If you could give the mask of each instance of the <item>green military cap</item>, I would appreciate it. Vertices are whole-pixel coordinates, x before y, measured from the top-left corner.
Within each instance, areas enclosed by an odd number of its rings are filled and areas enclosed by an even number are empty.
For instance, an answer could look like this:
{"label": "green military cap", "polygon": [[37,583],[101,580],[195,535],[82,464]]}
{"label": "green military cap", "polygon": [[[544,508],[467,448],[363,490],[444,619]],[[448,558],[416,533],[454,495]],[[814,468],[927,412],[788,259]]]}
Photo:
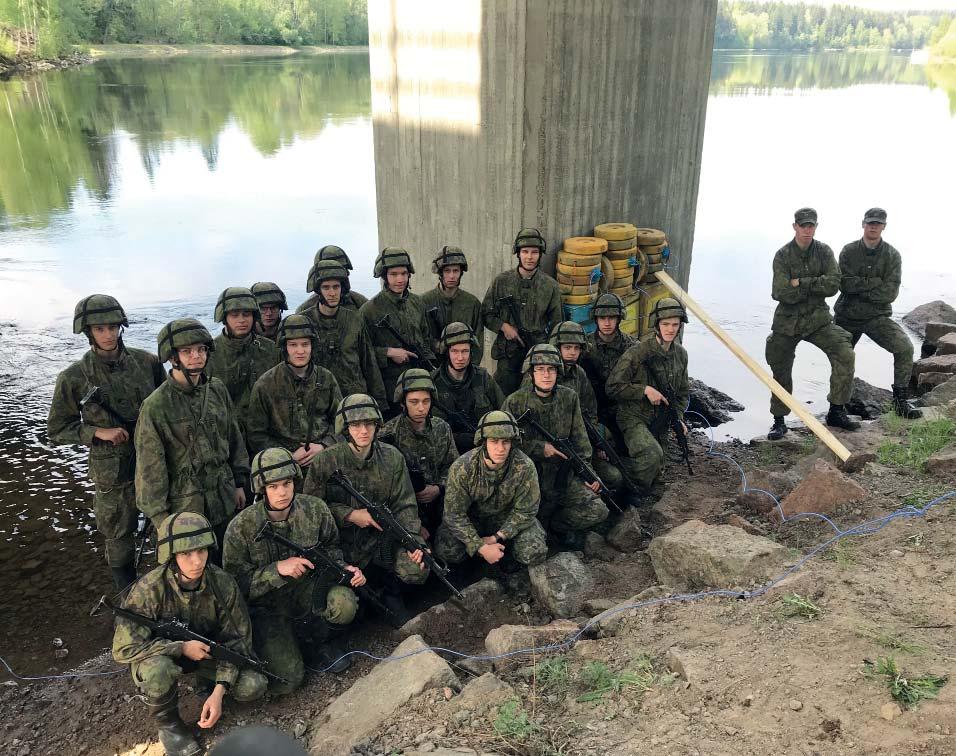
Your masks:
{"label": "green military cap", "polygon": [[160,525],[157,531],[157,560],[159,564],[166,564],[171,560],[174,554],[205,548],[215,547],[217,543],[213,528],[207,518],[200,514],[189,511],[183,511],[167,517]]}
{"label": "green military cap", "polygon": [[482,416],[478,423],[473,441],[476,446],[482,444],[485,439],[496,438],[513,439],[519,437],[520,430],[512,414],[502,410],[493,410]]}
{"label": "green military cap", "polygon": [[257,282],[252,285],[251,290],[260,308],[265,305],[277,305],[281,311],[289,309],[284,292],[274,282]]}
{"label": "green military cap", "polygon": [[411,275],[415,272],[409,253],[404,248],[398,247],[386,247],[379,254],[374,263],[373,276],[377,278],[384,278],[388,269],[395,267],[406,267]]}
{"label": "green military cap", "polygon": [[194,318],[184,318],[171,321],[161,328],[157,338],[159,359],[165,362],[169,361],[177,349],[197,344],[203,344],[207,346],[210,352],[214,351],[214,343],[211,335],[204,325]]}
{"label": "green military cap", "polygon": [[348,270],[352,270],[353,266],[347,254],[341,247],[334,245],[325,245],[316,252],[314,258],[314,265],[322,261],[327,260],[338,262]]}
{"label": "green military cap", "polygon": [[532,370],[534,366],[541,365],[551,365],[561,369],[563,363],[559,351],[554,345],[548,343],[546,344],[537,344],[531,347],[526,356],[522,368],[522,372],[526,373]]}
{"label": "green military cap", "polygon": [[577,344],[583,347],[587,345],[586,335],[581,324],[571,321],[564,321],[559,323],[553,328],[549,339],[549,343],[559,347],[564,344]]}
{"label": "green military cap", "polygon": [[279,446],[261,451],[254,456],[251,465],[251,483],[254,493],[261,494],[265,491],[267,484],[289,479],[300,479],[302,474],[301,468],[296,462],[289,451]]}
{"label": "green military cap", "polygon": [[446,245],[442,249],[438,256],[432,262],[432,272],[438,274],[445,266],[454,265],[459,265],[464,273],[468,268],[468,263],[465,255],[459,247]]}
{"label": "green military cap", "polygon": [[815,209],[808,207],[797,209],[794,214],[794,222],[798,225],[806,223],[812,223],[817,226],[818,220],[817,213]]}
{"label": "green military cap", "polygon": [[341,284],[343,296],[350,291],[350,284],[348,271],[342,263],[335,260],[327,259],[315,263],[309,271],[307,279],[307,291],[319,293],[321,282],[329,280],[338,280]]}
{"label": "green military cap", "polygon": [[73,332],[78,335],[91,325],[118,325],[128,327],[128,320],[124,310],[117,300],[112,296],[100,294],[92,294],[79,301],[75,307],[73,322]]}
{"label": "green military cap", "polygon": [[592,318],[596,318],[600,316],[608,316],[617,317],[620,319],[624,319],[625,307],[623,301],[618,295],[611,293],[606,293],[600,295],[592,306],[591,311]]}
{"label": "green military cap", "polygon": [[441,333],[438,342],[438,350],[440,354],[445,354],[452,345],[467,343],[475,347],[480,347],[478,339],[471,327],[463,322],[452,322],[445,326]]}
{"label": "green military cap", "polygon": [[261,318],[257,301],[250,288],[240,287],[228,287],[222,291],[217,300],[214,313],[215,321],[221,323],[225,321],[225,315],[230,312],[243,311],[251,311],[256,321]]}
{"label": "green military cap", "polygon": [[886,223],[887,215],[886,211],[882,208],[874,207],[866,211],[863,221],[863,223],[879,223],[884,224]]}
{"label": "green military cap", "polygon": [[521,248],[528,247],[537,247],[543,255],[546,251],[546,243],[540,231],[537,228],[529,227],[520,230],[516,236],[513,245],[513,253],[517,255]]}
{"label": "green military cap", "polygon": [[384,421],[378,405],[372,397],[366,394],[351,394],[340,401],[336,411],[334,428],[336,435],[343,435],[346,430],[346,426],[350,423],[369,420],[374,420],[380,427]]}
{"label": "green military cap", "polygon": [[678,300],[669,297],[665,297],[656,301],[651,311],[648,316],[648,327],[655,328],[658,322],[664,319],[678,317],[683,324],[688,322],[685,308]]}

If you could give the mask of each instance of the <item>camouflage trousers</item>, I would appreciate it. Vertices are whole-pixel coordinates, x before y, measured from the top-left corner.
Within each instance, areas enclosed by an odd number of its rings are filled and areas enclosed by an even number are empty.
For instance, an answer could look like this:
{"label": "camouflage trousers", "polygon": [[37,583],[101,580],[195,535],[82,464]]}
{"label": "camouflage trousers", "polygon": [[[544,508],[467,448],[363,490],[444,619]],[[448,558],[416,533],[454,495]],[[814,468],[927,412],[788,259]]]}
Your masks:
{"label": "camouflage trousers", "polygon": [[94,510],[97,529],[104,538],[107,563],[112,567],[119,567],[132,564],[134,560],[134,535],[138,522],[138,511],[135,504],[134,482],[119,483],[110,488],[95,485]]}
{"label": "camouflage trousers", "polygon": [[[830,387],[828,401],[835,405],[844,405],[850,400],[855,364],[855,355],[852,347],[850,334],[838,325],[831,323],[804,337],[789,336],[772,331],[766,342],[765,357],[772,370],[774,379],[792,394],[792,369],[797,345],[802,341],[807,341],[825,353],[831,364]],[[775,417],[781,417],[790,414],[790,409],[773,394],[770,405],[771,414]]]}
{"label": "camouflage trousers", "polygon": [[505,397],[516,391],[521,385],[523,379],[522,366],[526,352],[523,350],[516,355],[511,357],[503,357],[497,360],[494,376],[494,380],[497,382]]}
{"label": "camouflage trousers", "polygon": [[619,421],[621,430],[627,449],[627,455],[621,459],[625,472],[633,482],[645,488],[650,488],[660,475],[664,460],[664,454],[663,449],[646,424],[637,419],[626,418]]}
{"label": "camouflage trousers", "polygon": [[[175,687],[179,678],[184,674],[194,672],[201,681],[215,684],[217,662],[213,660],[205,660],[197,663],[185,658],[175,658],[163,655],[159,655],[131,664],[131,672],[134,683],[142,694],[155,699],[164,697]],[[263,696],[267,688],[267,677],[251,669],[241,669],[235,683],[229,688],[229,693],[236,701],[243,702],[253,701]]]}
{"label": "camouflage trousers", "polygon": [[541,475],[541,500],[537,517],[547,529],[557,533],[562,533],[587,530],[604,521],[610,512],[600,497],[589,489],[567,467],[563,467],[563,475]]}
{"label": "camouflage trousers", "polygon": [[850,333],[853,348],[864,334],[880,347],[894,355],[893,386],[906,386],[909,382],[912,371],[914,355],[914,347],[909,337],[900,325],[888,317],[879,317],[866,321],[856,321],[837,319],[837,324]]}
{"label": "camouflage trousers", "polygon": [[359,541],[354,541],[349,545],[343,544],[346,562],[358,566],[364,570],[367,565],[371,564],[397,576],[402,583],[420,585],[425,583],[430,571],[427,566],[415,564],[410,558],[408,552],[385,532],[380,533],[372,528],[366,528],[359,536]]}
{"label": "camouflage trousers", "polygon": [[[506,555],[510,554],[518,564],[532,566],[541,563],[547,558],[548,551],[545,531],[538,521],[534,520],[528,527],[517,533],[505,543]],[[443,523],[438,529],[435,539],[435,551],[439,558],[450,564],[458,564],[469,558],[464,543],[457,539]],[[469,517],[480,537],[494,535],[506,519],[481,521]]]}
{"label": "camouflage trousers", "polygon": [[618,493],[623,489],[624,483],[623,477],[620,471],[608,461],[600,458],[595,451],[592,460],[592,466],[597,474],[608,488],[614,493]]}

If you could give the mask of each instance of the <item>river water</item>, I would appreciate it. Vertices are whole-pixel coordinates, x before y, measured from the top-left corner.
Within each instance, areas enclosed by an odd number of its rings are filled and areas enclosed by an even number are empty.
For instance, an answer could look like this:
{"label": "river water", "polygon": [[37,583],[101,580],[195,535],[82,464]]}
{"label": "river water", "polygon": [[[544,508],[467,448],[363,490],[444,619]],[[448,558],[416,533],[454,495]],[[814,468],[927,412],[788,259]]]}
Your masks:
{"label": "river water", "polygon": [[[355,264],[352,286],[368,294],[378,289],[370,274],[377,246],[368,56],[360,53],[313,57],[110,61],[0,84],[0,584],[22,588],[2,601],[13,620],[0,631],[0,646],[12,641],[15,627],[61,622],[76,615],[61,602],[85,602],[106,585],[96,549],[82,452],[50,446],[43,427],[56,374],[85,350],[85,340],[70,333],[73,305],[93,291],[116,294],[130,315],[127,344],[154,349],[158,327],[175,316],[197,316],[211,326],[214,299],[223,287],[273,279],[285,290],[293,307],[305,297],[304,280],[314,250],[328,242],[347,248]],[[936,298],[956,299],[956,264],[948,229],[956,167],[956,67],[912,65],[907,56],[887,54],[746,54],[717,52],[709,100],[690,291],[758,361],[771,320],[770,267],[773,252],[790,238],[793,209],[812,204],[821,213],[818,237],[836,250],[858,236],[864,209],[877,204],[890,212],[885,236],[904,256],[904,281],[895,314]],[[748,406],[733,423],[718,428],[718,435],[753,436],[768,426],[767,392],[701,325],[691,322],[684,339],[691,356],[691,374],[731,394]],[[797,396],[824,410],[828,366],[812,347],[800,347],[795,370]],[[881,386],[890,383],[890,357],[865,340],[858,348],[857,374]],[[40,665],[48,661],[48,650],[35,646],[25,658]],[[53,594],[61,604],[35,606]],[[62,560],[76,566],[64,578]]]}

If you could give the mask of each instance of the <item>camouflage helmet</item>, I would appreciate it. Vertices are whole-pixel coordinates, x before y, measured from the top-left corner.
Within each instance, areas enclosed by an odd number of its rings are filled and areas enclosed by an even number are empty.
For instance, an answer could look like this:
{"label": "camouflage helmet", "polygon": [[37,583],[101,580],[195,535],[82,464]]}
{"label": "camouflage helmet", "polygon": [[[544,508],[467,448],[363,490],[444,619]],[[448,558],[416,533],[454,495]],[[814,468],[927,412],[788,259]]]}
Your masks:
{"label": "camouflage helmet", "polygon": [[450,347],[457,344],[467,343],[474,347],[480,347],[478,339],[471,327],[463,322],[452,322],[445,326],[441,333],[438,342],[438,352],[445,355]]}
{"label": "camouflage helmet", "polygon": [[74,310],[73,329],[74,334],[84,333],[91,325],[113,325],[128,326],[128,320],[124,310],[117,300],[112,296],[100,294],[94,294],[86,297],[78,302]]}
{"label": "camouflage helmet", "polygon": [[404,248],[398,247],[385,247],[379,254],[374,263],[373,277],[378,278],[384,278],[388,269],[395,267],[406,267],[411,275],[415,272],[409,253]]}
{"label": "camouflage helmet", "polygon": [[319,262],[329,260],[338,262],[348,270],[352,270],[353,266],[348,256],[341,247],[334,245],[325,245],[316,252],[314,258],[314,263],[316,266]]}
{"label": "camouflage helmet", "polygon": [[563,366],[563,362],[561,356],[557,347],[549,343],[547,344],[537,344],[531,347],[526,356],[522,368],[522,372],[527,373],[532,371],[534,366],[541,365],[549,365],[557,367],[560,370]]}
{"label": "camouflage helmet", "polygon": [[243,287],[228,287],[222,291],[218,298],[215,306],[214,315],[215,322],[224,323],[226,314],[231,312],[242,311],[251,311],[256,321],[260,321],[260,313],[257,300],[250,289]]}
{"label": "camouflage helmet", "polygon": [[520,435],[520,430],[512,414],[502,410],[493,410],[483,415],[479,420],[473,440],[476,446],[480,445],[488,438],[508,439],[517,439]]}
{"label": "camouflage helmet", "polygon": [[203,344],[207,346],[210,352],[214,351],[214,343],[211,335],[204,325],[194,318],[184,318],[171,321],[160,329],[157,339],[158,345],[158,354],[161,361],[165,362],[170,361],[178,349],[196,344]]}
{"label": "camouflage helmet", "polygon": [[340,262],[333,260],[323,260],[314,264],[310,269],[307,279],[307,291],[319,294],[321,282],[329,280],[338,280],[341,284],[343,296],[350,291],[350,284],[348,270]]}
{"label": "camouflage helmet", "polygon": [[384,421],[378,405],[372,397],[366,394],[351,394],[340,401],[335,414],[334,432],[338,435],[346,434],[346,426],[350,423],[371,420],[375,421],[378,426],[382,425]]}
{"label": "camouflage helmet", "polygon": [[467,259],[463,251],[459,247],[445,245],[442,249],[438,256],[432,261],[432,272],[440,275],[443,268],[450,265],[460,265],[462,272],[468,271],[468,266]]}
{"label": "camouflage helmet", "polygon": [[157,532],[157,560],[159,564],[165,564],[171,561],[174,554],[205,548],[216,547],[217,541],[213,528],[208,519],[201,514],[189,511],[181,511],[167,517],[159,526]]}
{"label": "camouflage helmet", "polygon": [[252,285],[251,290],[260,308],[265,305],[275,305],[282,311],[289,309],[284,292],[280,289],[278,285],[272,282],[257,282]]}
{"label": "camouflage helmet", "polygon": [[278,328],[276,340],[280,350],[285,354],[287,342],[292,339],[306,338],[310,340],[314,354],[318,348],[318,336],[314,325],[308,316],[300,314],[291,314],[282,320]]}
{"label": "camouflage helmet", "polygon": [[520,249],[526,247],[534,247],[538,248],[542,255],[546,253],[546,243],[538,228],[528,227],[520,230],[516,236],[513,245],[513,253],[517,255]]}
{"label": "camouflage helmet", "polygon": [[405,396],[412,391],[428,391],[434,399],[436,388],[428,371],[421,368],[411,368],[404,371],[399,377],[395,386],[393,397],[393,401],[397,404],[402,403]]}
{"label": "camouflage helmet", "polygon": [[563,345],[568,344],[573,344],[580,345],[583,351],[587,346],[587,339],[583,327],[578,323],[571,321],[564,321],[557,324],[552,330],[549,339],[549,343],[559,348]]}
{"label": "camouflage helmet", "polygon": [[678,317],[681,323],[687,323],[688,320],[685,309],[679,301],[670,297],[665,297],[656,301],[651,311],[648,316],[648,328],[655,329],[660,320],[670,318]]}
{"label": "camouflage helmet", "polygon": [[289,479],[299,480],[302,476],[301,467],[297,464],[289,451],[280,447],[273,447],[261,451],[254,456],[251,465],[251,484],[254,494],[264,494],[267,484]]}
{"label": "camouflage helmet", "polygon": [[608,317],[617,317],[622,320],[624,319],[625,307],[623,300],[618,295],[611,293],[605,293],[600,295],[592,306],[591,311],[591,315],[592,319],[603,316]]}

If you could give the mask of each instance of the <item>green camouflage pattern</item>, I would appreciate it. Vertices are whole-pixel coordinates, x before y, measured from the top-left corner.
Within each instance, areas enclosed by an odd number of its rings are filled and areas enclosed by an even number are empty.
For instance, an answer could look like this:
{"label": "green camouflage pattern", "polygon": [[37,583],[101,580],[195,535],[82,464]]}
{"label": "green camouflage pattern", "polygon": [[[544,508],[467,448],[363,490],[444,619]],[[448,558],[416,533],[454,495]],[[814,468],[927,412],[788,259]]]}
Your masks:
{"label": "green camouflage pattern", "polygon": [[224,383],[233,402],[240,427],[245,434],[252,389],[256,381],[269,370],[281,362],[281,355],[276,344],[266,337],[251,333],[239,338],[230,337],[223,331],[213,341],[215,349],[209,355],[205,371],[206,375],[217,378]]}
{"label": "green camouflage pattern", "polygon": [[563,321],[554,326],[549,337],[549,343],[559,348],[562,344],[576,344],[582,346],[582,351],[586,350],[587,344],[586,335],[583,328],[580,324],[573,321]]}
{"label": "green camouflage pattern", "polygon": [[[446,420],[451,427],[457,448],[462,453],[474,447],[473,432],[466,427],[464,420],[473,427],[477,427],[479,419],[488,412],[499,409],[505,400],[499,384],[484,369],[471,364],[460,382],[449,374],[447,364],[443,365],[431,375],[436,387],[436,401],[432,409],[432,415]],[[445,410],[462,415],[447,414]]]}
{"label": "green camouflage pattern", "polygon": [[[830,386],[828,401],[832,404],[842,405],[849,402],[852,390],[852,383],[855,367],[855,354],[852,347],[852,336],[845,330],[832,322],[809,334],[800,337],[783,334],[773,331],[766,340],[765,357],[771,368],[774,379],[789,392],[793,390],[792,369],[797,345],[802,341],[807,341],[825,353],[831,365]],[[776,417],[789,415],[790,409],[773,394],[770,405],[772,415]]]}
{"label": "green camouflage pattern", "polygon": [[868,249],[861,238],[844,246],[839,257],[840,279],[840,294],[834,306],[837,323],[849,322],[862,323],[881,317],[887,318],[892,315],[892,305],[898,297],[902,275],[901,255],[895,248],[883,240],[872,250]]}
{"label": "green camouflage pattern", "polygon": [[94,294],[86,297],[79,301],[75,307],[73,321],[73,334],[82,333],[92,325],[116,325],[129,327],[128,320],[124,310],[118,301],[110,295]]}
{"label": "green camouflage pattern", "polygon": [[317,250],[314,256],[314,264],[327,260],[335,261],[340,263],[348,270],[352,270],[353,266],[351,261],[346,252],[340,247],[336,245],[326,245]]}
{"label": "green camouflage pattern", "polygon": [[682,323],[687,323],[688,320],[685,308],[677,299],[670,297],[663,297],[655,302],[651,312],[649,313],[647,323],[648,329],[655,330],[659,321],[671,318],[679,318]]}
{"label": "green camouflage pattern", "polygon": [[[772,325],[772,332],[786,336],[805,337],[832,323],[832,318],[826,298],[837,293],[840,282],[840,270],[830,247],[814,239],[805,251],[800,249],[793,239],[776,252],[773,262],[772,297],[777,303]],[[800,286],[791,286],[790,279],[800,279]]]}
{"label": "green camouflage pattern", "polygon": [[605,293],[599,296],[591,308],[592,321],[601,316],[612,316],[623,320],[625,311],[625,306],[622,300],[617,294]]}
{"label": "green camouflage pattern", "polygon": [[[343,295],[340,301],[340,308],[349,310],[357,313],[363,304],[368,301],[368,297],[351,289],[347,294]],[[316,311],[319,303],[317,295],[312,292],[296,309],[296,314],[304,314],[314,318],[311,312]]]}
{"label": "green camouflage pattern", "polygon": [[213,532],[209,521],[201,514],[187,511],[169,515],[157,528],[157,563],[164,564],[169,563],[175,554],[202,549],[214,549],[217,545],[216,536]]}
{"label": "green camouflage pattern", "polygon": [[445,487],[449,468],[458,456],[450,425],[440,418],[429,416],[422,432],[414,429],[406,414],[402,413],[394,417],[386,423],[380,433],[381,440],[397,448],[402,454],[410,471],[416,469],[421,471],[425,483]]}
{"label": "green camouflage pattern", "polygon": [[888,317],[877,316],[865,322],[846,320],[837,315],[836,324],[851,335],[851,347],[855,345],[864,334],[880,347],[892,354],[894,359],[893,376],[893,386],[907,386],[911,377],[914,357],[914,348],[911,339],[900,325]]}
{"label": "green camouflage pattern", "polygon": [[381,411],[377,403],[368,394],[352,394],[345,397],[336,408],[335,417],[335,432],[345,439],[347,435],[347,424],[363,421],[374,421],[379,429],[384,422]]}
{"label": "green camouflage pattern", "polygon": [[395,267],[403,267],[407,268],[409,274],[414,274],[415,270],[409,254],[404,248],[398,247],[385,247],[379,254],[374,262],[373,271],[373,277],[378,278],[384,278],[388,269]]}
{"label": "green camouflage pattern", "polygon": [[484,331],[482,323],[481,304],[477,297],[459,287],[449,295],[441,286],[437,286],[420,296],[424,305],[431,343],[430,347],[435,354],[440,354],[440,338],[445,327],[455,322],[466,323],[478,337],[472,344],[471,355],[472,364],[479,365],[483,357],[483,340]]}
{"label": "green camouflage pattern", "polygon": [[277,305],[281,311],[289,310],[285,294],[277,284],[273,282],[258,282],[253,284],[250,290],[254,296],[257,303],[260,308],[265,305]]}
{"label": "green camouflage pattern", "polygon": [[538,228],[527,227],[521,229],[516,236],[512,246],[513,254],[517,254],[521,248],[528,247],[537,247],[543,256],[547,251],[545,241]]}
{"label": "green camouflage pattern", "polygon": [[270,447],[259,452],[252,458],[250,475],[252,489],[255,494],[264,495],[267,485],[287,480],[302,481],[302,469],[294,459],[291,452],[281,447]]}
{"label": "green camouflage pattern", "polygon": [[433,259],[431,269],[432,273],[439,274],[444,267],[451,265],[457,265],[461,267],[463,273],[468,271],[468,264],[466,256],[460,247],[447,245],[442,248],[440,253]]}
{"label": "green camouflage pattern", "polygon": [[560,374],[563,363],[560,353],[556,347],[549,343],[533,345],[528,351],[522,365],[522,373],[530,374],[534,366],[555,366]]}
{"label": "green camouflage pattern", "polygon": [[208,346],[211,353],[215,348],[214,343],[211,335],[204,325],[194,318],[184,318],[171,321],[162,327],[157,336],[157,353],[161,362],[169,362],[177,349],[197,344],[204,344]]}
{"label": "green camouflage pattern", "polygon": [[226,314],[238,311],[248,311],[253,313],[255,321],[259,322],[261,317],[257,300],[250,289],[245,287],[228,287],[220,293],[215,306],[214,313],[215,322],[224,323]]}
{"label": "green camouflage pattern", "polygon": [[400,375],[393,394],[393,402],[396,404],[402,404],[405,396],[409,393],[416,391],[427,391],[433,399],[435,392],[435,386],[427,370],[420,368],[409,368]]}
{"label": "green camouflage pattern", "polygon": [[588,339],[589,350],[582,356],[580,363],[592,384],[598,406],[599,415],[605,423],[614,416],[615,401],[607,394],[606,383],[612,371],[624,353],[637,343],[636,339],[617,330],[611,341],[605,343],[597,333],[589,334]]}

